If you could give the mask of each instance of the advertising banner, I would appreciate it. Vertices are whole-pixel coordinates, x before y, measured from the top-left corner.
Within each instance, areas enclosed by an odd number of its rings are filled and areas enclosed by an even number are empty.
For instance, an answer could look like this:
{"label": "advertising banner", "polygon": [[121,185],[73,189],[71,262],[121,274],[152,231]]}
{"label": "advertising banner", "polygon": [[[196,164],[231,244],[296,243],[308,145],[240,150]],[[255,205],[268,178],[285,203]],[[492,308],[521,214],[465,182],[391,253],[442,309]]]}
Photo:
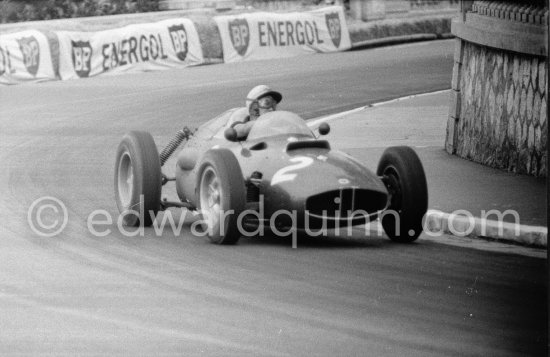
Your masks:
{"label": "advertising banner", "polygon": [[154,23],[130,25],[122,28],[106,30],[98,32],[74,32],[60,31],[56,32],[59,39],[60,57],[60,75],[63,80],[83,78],[105,74],[109,75],[127,72],[140,72],[203,64],[202,50],[196,28],[191,20],[183,18],[181,19],[172,19]]}
{"label": "advertising banner", "polygon": [[0,84],[15,84],[23,82],[34,81],[52,80],[56,79],[55,73],[53,68],[52,61],[48,39],[43,33],[33,30],[24,31],[0,36]]}
{"label": "advertising banner", "polygon": [[350,48],[351,44],[343,9],[340,5],[307,12],[281,13],[269,13],[263,12],[224,16],[218,16],[214,18],[217,24],[222,40],[224,62],[233,62],[288,57],[319,52],[333,52],[346,50]]}

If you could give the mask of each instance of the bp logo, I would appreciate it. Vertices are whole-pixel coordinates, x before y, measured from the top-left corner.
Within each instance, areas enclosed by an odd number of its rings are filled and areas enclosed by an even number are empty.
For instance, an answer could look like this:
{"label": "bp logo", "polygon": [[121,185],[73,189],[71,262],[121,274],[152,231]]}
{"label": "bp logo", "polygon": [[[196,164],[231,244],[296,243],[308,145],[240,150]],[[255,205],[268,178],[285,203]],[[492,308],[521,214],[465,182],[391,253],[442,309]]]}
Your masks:
{"label": "bp logo", "polygon": [[40,60],[40,56],[39,43],[33,35],[29,37],[24,37],[17,40],[20,49],[23,56],[23,61],[28,72],[34,76],[37,74]]}
{"label": "bp logo", "polygon": [[79,77],[88,77],[90,73],[91,69],[92,48],[89,41],[72,41],[72,56],[73,66],[76,73]]}
{"label": "bp logo", "polygon": [[248,48],[249,43],[250,33],[248,23],[245,19],[236,19],[229,22],[229,30],[231,39],[233,46],[239,55],[244,56]]}
{"label": "bp logo", "polygon": [[329,13],[325,15],[326,22],[332,42],[333,42],[334,46],[338,48],[340,46],[341,38],[341,28],[339,14],[336,12],[332,13]]}
{"label": "bp logo", "polygon": [[175,25],[168,28],[173,47],[177,57],[179,60],[184,61],[186,58],[188,51],[188,43],[187,34],[184,26],[182,25]]}

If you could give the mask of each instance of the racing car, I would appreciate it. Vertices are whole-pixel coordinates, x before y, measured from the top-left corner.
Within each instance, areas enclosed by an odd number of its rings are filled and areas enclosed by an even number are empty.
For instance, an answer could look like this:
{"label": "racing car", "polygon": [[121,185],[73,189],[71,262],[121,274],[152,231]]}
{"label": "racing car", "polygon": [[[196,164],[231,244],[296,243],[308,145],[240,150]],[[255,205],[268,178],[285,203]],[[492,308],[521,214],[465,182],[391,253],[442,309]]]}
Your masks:
{"label": "racing car", "polygon": [[[292,229],[305,230],[355,226],[379,219],[388,237],[392,240],[404,243],[415,241],[422,232],[422,220],[427,210],[428,198],[426,178],[422,164],[414,150],[405,146],[387,148],[382,155],[375,173],[346,153],[333,149],[325,138],[331,127],[323,122],[313,131],[299,115],[286,111],[275,111],[264,114],[257,119],[246,138],[239,139],[233,126],[246,116],[246,108],[233,108],[210,120],[194,131],[187,128],[181,129],[160,154],[151,134],[141,131],[133,131],[126,134],[119,145],[116,156],[114,187],[117,207],[121,213],[138,209],[139,215],[124,215],[124,224],[131,226],[151,226],[159,211],[172,207],[198,211],[203,219],[201,223],[212,243],[220,244],[235,244],[243,234],[243,230],[261,226],[280,231]],[[174,177],[169,177],[162,172],[162,167],[184,140],[185,142],[177,157]],[[161,199],[163,185],[174,180],[179,201]]]}

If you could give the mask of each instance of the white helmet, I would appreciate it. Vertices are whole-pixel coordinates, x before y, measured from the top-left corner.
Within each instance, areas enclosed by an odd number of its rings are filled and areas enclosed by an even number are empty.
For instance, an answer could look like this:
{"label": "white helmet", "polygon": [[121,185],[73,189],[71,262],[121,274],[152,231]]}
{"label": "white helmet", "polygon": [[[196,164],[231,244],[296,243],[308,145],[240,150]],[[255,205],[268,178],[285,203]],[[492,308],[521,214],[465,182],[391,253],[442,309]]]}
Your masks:
{"label": "white helmet", "polygon": [[245,103],[245,105],[250,112],[250,107],[253,102],[259,99],[268,95],[273,97],[273,98],[278,104],[282,99],[282,94],[276,91],[274,91],[269,87],[265,85],[258,85],[251,90],[248,94]]}

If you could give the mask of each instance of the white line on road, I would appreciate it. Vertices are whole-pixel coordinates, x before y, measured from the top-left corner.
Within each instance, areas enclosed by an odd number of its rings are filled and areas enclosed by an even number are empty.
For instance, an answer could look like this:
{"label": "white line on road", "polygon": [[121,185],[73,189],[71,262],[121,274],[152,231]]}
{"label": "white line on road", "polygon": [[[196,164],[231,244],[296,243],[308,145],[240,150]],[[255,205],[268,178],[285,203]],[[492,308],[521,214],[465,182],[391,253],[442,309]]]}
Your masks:
{"label": "white line on road", "polygon": [[307,123],[309,127],[314,127],[321,123],[336,119],[359,112],[367,108],[375,107],[401,101],[430,95],[434,95],[450,91],[446,88],[445,90],[416,94],[403,97],[397,98],[391,100],[380,102],[375,103],[346,111],[314,119],[309,120]]}

